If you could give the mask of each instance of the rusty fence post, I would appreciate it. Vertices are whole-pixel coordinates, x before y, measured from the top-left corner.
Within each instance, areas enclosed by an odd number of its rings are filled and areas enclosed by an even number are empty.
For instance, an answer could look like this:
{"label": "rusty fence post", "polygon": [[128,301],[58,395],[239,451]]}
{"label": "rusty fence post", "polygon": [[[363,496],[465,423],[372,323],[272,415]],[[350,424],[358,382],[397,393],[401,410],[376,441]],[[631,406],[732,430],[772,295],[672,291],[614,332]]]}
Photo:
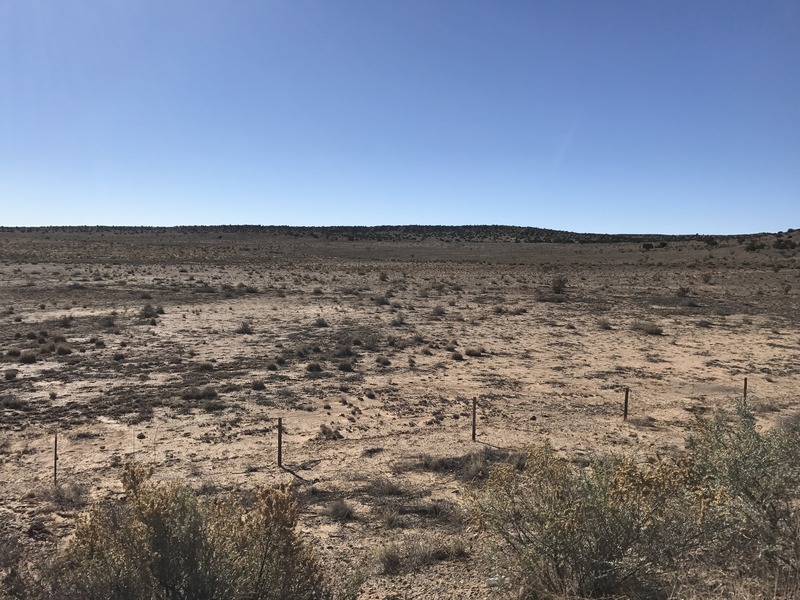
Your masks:
{"label": "rusty fence post", "polygon": [[58,452],[58,434],[56,429],[54,436],[53,459],[53,479],[54,487],[58,486],[57,472]]}
{"label": "rusty fence post", "polygon": [[476,440],[476,414],[477,398],[473,396],[472,407],[472,441],[475,442]]}
{"label": "rusty fence post", "polygon": [[629,389],[627,386],[625,389],[624,401],[623,414],[623,421],[627,421],[628,416],[629,396]]}
{"label": "rusty fence post", "polygon": [[277,458],[278,466],[282,468],[282,435],[283,431],[282,422],[282,418],[278,418],[278,443]]}

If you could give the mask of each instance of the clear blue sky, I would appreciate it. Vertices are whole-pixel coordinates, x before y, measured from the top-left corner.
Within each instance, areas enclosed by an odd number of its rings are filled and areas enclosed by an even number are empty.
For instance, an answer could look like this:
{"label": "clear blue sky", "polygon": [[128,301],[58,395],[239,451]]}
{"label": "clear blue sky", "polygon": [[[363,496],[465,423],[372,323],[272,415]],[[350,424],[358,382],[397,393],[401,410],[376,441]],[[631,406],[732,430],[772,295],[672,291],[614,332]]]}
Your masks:
{"label": "clear blue sky", "polygon": [[0,225],[122,224],[141,225],[214,224],[368,225],[387,224],[499,224],[535,226],[584,232],[743,233],[800,227],[800,0],[554,0],[548,1],[392,0],[1,0],[0,11]]}

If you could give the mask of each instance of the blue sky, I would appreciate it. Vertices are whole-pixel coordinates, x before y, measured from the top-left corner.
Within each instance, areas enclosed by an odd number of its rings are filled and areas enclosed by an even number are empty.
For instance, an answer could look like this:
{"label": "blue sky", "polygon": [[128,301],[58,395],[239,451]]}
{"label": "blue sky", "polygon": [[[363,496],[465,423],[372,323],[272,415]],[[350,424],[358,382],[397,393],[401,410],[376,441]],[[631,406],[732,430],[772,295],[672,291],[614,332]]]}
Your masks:
{"label": "blue sky", "polygon": [[0,11],[0,225],[73,225],[286,224],[295,225],[494,224],[524,225],[585,232],[676,233],[743,233],[800,227],[800,1],[676,0],[493,1],[449,0],[1,0]]}

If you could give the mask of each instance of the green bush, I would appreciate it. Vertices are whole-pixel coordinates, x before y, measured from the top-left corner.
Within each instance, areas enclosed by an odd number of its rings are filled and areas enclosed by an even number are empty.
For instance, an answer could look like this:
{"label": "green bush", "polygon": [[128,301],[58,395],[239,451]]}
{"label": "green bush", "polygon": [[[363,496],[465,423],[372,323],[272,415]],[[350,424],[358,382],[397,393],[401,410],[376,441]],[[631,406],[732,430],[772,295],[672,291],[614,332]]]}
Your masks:
{"label": "green bush", "polygon": [[150,471],[140,466],[127,465],[122,476],[127,499],[122,505],[97,505],[78,526],[74,538],[44,579],[46,597],[98,599],[251,599],[327,599],[330,595],[314,555],[295,533],[298,505],[288,492],[265,488],[257,491],[252,509],[246,510],[236,498],[201,499],[187,486],[175,483],[155,483],[150,480]]}
{"label": "green bush", "polygon": [[736,561],[745,570],[788,571],[800,580],[800,445],[800,429],[795,423],[763,433],[758,431],[753,413],[744,404],[738,403],[735,417],[721,411],[712,419],[702,424],[697,434],[689,438],[690,464],[693,479],[707,487],[709,495],[726,499],[726,521],[721,544],[729,561]]}
{"label": "green bush", "polygon": [[529,452],[524,471],[518,472],[510,464],[495,467],[485,487],[472,497],[472,514],[495,543],[498,555],[511,557],[510,570],[516,573],[525,597],[606,597],[623,594],[653,598],[660,585],[660,574],[700,544],[701,537],[693,519],[693,499],[682,483],[683,473],[675,464],[661,463],[653,467],[637,465],[630,457],[594,461],[588,469],[580,469],[556,456],[552,448],[545,446]]}
{"label": "green bush", "polygon": [[470,511],[491,542],[496,564],[516,577],[525,598],[594,597],[666,597],[674,586],[694,588],[686,573],[707,573],[709,568],[726,574],[732,591],[738,586],[773,590],[775,597],[794,597],[800,586],[800,418],[767,432],[759,432],[751,410],[739,403],[735,416],[722,411],[707,421],[701,421],[687,443],[687,454],[679,459],[660,458],[639,464],[632,456],[595,459],[583,469],[558,457],[549,445],[530,451],[522,472],[509,465],[494,466],[484,489],[471,492]]}

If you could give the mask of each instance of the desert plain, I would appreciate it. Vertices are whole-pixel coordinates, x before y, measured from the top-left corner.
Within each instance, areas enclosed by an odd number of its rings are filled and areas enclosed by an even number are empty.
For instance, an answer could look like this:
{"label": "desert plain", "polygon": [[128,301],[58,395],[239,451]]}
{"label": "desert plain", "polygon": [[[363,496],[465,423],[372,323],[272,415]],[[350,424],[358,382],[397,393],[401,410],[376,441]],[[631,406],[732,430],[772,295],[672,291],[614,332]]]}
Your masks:
{"label": "desert plain", "polygon": [[[49,553],[68,540],[77,519],[92,503],[120,499],[119,468],[131,460],[153,465],[155,479],[184,481],[205,496],[275,484],[294,487],[302,506],[300,527],[339,586],[360,584],[359,598],[490,598],[505,595],[503,572],[482,554],[480,533],[465,513],[464,500],[496,461],[514,460],[528,447],[548,442],[565,458],[581,465],[596,453],[632,454],[641,458],[680,454],[697,421],[733,404],[745,393],[762,429],[798,414],[800,359],[800,231],[742,236],[593,236],[504,227],[285,228],[251,227],[141,228],[2,228],[0,241],[0,532],[33,553]],[[390,569],[385,553],[388,546],[400,551]],[[281,467],[278,463],[278,418],[282,424]]]}

